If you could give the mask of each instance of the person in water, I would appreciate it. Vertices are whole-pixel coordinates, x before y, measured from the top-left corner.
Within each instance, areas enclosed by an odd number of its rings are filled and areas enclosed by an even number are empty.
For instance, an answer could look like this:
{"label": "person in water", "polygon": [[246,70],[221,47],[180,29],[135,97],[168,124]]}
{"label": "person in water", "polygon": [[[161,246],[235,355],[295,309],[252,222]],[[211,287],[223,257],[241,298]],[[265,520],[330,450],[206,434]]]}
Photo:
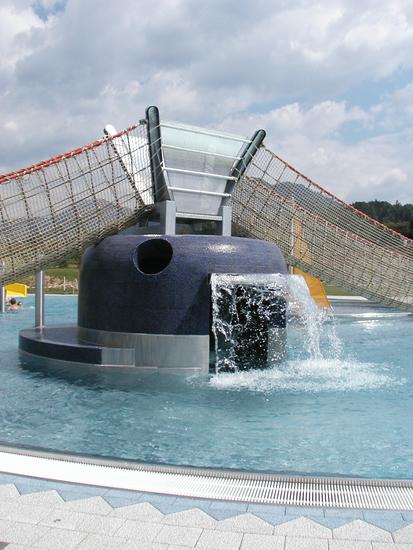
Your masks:
{"label": "person in water", "polygon": [[21,304],[20,307],[17,303],[15,298],[11,298],[9,302],[8,309],[10,311],[17,311],[21,308]]}

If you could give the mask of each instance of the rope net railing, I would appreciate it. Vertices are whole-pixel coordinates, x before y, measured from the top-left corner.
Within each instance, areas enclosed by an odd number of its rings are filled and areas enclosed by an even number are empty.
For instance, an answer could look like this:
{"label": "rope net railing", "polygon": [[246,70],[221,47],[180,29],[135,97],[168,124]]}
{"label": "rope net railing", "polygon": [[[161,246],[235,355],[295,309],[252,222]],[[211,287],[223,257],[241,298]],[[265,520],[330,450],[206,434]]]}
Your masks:
{"label": "rope net railing", "polygon": [[413,241],[389,229],[340,200],[297,171],[263,146],[257,153],[245,174],[238,183],[233,194],[233,218],[236,232],[241,235],[272,241],[280,247],[290,265],[301,269],[324,281],[381,303],[413,311]]}
{"label": "rope net railing", "polygon": [[10,174],[0,176],[0,283],[4,285],[34,272],[57,264],[81,252],[89,245],[134,224],[153,203],[152,182],[146,124],[140,123],[114,136],[104,138],[74,151]]}
{"label": "rope net railing", "polygon": [[[146,125],[144,121],[127,130],[28,168],[0,177],[0,284],[7,284],[25,276],[59,263],[81,252],[89,245],[134,224],[149,211],[154,203],[150,156]],[[337,198],[297,171],[266,148],[261,147],[236,186],[232,198],[234,227],[238,234],[271,241],[280,247],[290,265],[301,269],[325,281],[379,302],[413,311],[413,241],[385,227]]]}

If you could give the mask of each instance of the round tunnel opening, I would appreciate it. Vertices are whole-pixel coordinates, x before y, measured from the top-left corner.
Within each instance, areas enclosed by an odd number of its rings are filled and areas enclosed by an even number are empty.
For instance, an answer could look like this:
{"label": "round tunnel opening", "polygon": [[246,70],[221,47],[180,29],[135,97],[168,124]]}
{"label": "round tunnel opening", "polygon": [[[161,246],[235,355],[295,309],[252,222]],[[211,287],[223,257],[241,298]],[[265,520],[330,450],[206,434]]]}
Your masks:
{"label": "round tunnel opening", "polygon": [[137,266],[140,271],[145,274],[157,274],[164,270],[169,264],[173,255],[173,249],[170,243],[163,239],[151,239],[144,242],[138,246],[136,252]]}

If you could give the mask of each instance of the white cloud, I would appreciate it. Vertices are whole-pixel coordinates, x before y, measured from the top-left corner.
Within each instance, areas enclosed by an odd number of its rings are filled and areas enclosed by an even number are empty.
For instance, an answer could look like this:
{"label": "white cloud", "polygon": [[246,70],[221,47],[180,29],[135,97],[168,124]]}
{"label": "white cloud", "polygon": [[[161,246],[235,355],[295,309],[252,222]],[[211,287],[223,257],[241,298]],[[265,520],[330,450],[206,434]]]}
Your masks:
{"label": "white cloud", "polygon": [[5,74],[11,74],[18,60],[31,53],[32,50],[27,38],[32,30],[44,28],[44,23],[34,14],[29,5],[25,6],[18,6],[10,1],[5,0],[0,6],[0,34],[1,38],[0,45],[0,75]]}
{"label": "white cloud", "polygon": [[[44,21],[34,13],[29,0],[3,0],[0,9],[0,128],[0,169],[7,170],[53,155],[97,138],[108,121],[119,128],[127,126],[143,116],[146,105],[159,104],[163,117],[250,133],[259,126],[267,129],[269,143],[283,156],[326,187],[344,197],[353,199],[363,192],[387,193],[390,181],[397,183],[397,192],[413,202],[413,194],[408,185],[413,176],[408,144],[412,137],[408,131],[413,117],[412,84],[406,84],[406,77],[412,69],[413,37],[413,6],[410,1],[396,0],[389,3],[349,0],[276,0],[257,0],[252,4],[235,0],[196,2],[189,0],[163,0],[153,3],[143,0],[87,0],[68,0],[65,9]],[[358,106],[357,93],[363,94],[365,89],[376,90],[374,99],[362,98],[363,107]],[[42,0],[37,4],[53,14],[57,3],[52,0]],[[404,82],[396,92],[396,78]]]}

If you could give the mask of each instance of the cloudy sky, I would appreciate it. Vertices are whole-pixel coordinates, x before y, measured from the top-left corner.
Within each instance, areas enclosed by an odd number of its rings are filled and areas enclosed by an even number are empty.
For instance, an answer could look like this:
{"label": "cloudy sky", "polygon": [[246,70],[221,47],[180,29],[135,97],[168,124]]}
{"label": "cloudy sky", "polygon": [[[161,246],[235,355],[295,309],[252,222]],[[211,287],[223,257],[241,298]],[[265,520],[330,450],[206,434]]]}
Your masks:
{"label": "cloudy sky", "polygon": [[155,104],[160,107],[162,117],[247,134],[260,127],[267,130],[267,145],[297,168],[332,192],[349,201],[376,199],[413,203],[413,2],[409,0],[382,2],[374,0],[153,0],[0,0],[0,174],[80,146],[101,136],[103,126],[108,122],[121,129],[143,117],[146,105]]}

